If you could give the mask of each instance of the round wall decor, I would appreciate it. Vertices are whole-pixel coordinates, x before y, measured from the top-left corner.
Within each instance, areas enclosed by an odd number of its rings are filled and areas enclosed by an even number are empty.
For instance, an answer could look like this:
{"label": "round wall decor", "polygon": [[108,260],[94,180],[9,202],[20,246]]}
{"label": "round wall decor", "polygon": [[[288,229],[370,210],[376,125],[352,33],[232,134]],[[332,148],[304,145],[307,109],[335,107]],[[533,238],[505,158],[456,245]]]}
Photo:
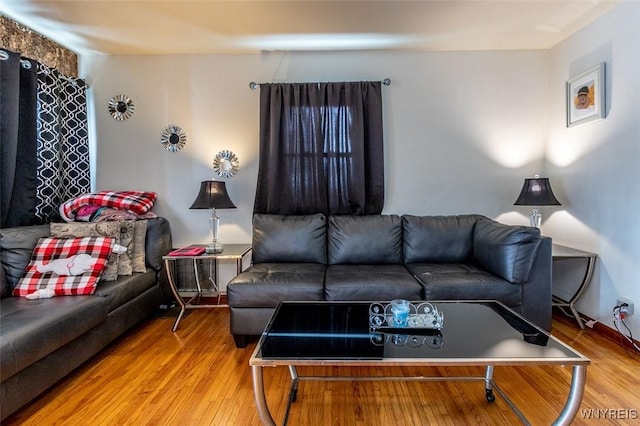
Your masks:
{"label": "round wall decor", "polygon": [[215,157],[213,163],[213,168],[217,175],[224,178],[229,178],[234,176],[237,172],[239,168],[239,161],[236,155],[232,152],[228,150],[221,150]]}
{"label": "round wall decor", "polygon": [[120,121],[124,121],[128,119],[134,114],[135,106],[132,99],[125,95],[116,95],[109,100],[108,107],[109,112],[114,119]]}
{"label": "round wall decor", "polygon": [[183,129],[178,126],[174,125],[169,125],[163,129],[161,137],[161,142],[163,146],[167,151],[174,152],[180,151],[183,148],[187,141],[187,137],[186,133]]}

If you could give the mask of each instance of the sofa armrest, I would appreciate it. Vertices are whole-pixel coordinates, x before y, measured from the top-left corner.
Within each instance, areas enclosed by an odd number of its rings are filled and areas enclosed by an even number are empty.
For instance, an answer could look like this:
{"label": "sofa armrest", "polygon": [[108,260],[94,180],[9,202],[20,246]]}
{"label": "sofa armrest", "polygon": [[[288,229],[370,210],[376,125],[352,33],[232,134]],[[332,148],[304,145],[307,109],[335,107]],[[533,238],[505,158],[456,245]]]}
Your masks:
{"label": "sofa armrest", "polygon": [[520,309],[520,313],[526,318],[547,331],[551,331],[552,317],[552,242],[551,238],[545,237],[541,237],[540,244],[535,254],[528,281],[521,286],[522,296],[522,303]]}
{"label": "sofa armrest", "polygon": [[145,242],[145,259],[147,266],[153,269],[157,272],[161,270],[164,266],[163,257],[172,250],[172,235],[169,221],[163,217],[156,217],[158,218],[149,219],[147,223],[147,230]]}
{"label": "sofa armrest", "polygon": [[502,224],[487,218],[478,219],[474,229],[473,240],[473,258],[481,266],[490,272],[514,284],[522,284],[528,281],[535,255],[541,240],[539,229],[526,226],[513,226]]}

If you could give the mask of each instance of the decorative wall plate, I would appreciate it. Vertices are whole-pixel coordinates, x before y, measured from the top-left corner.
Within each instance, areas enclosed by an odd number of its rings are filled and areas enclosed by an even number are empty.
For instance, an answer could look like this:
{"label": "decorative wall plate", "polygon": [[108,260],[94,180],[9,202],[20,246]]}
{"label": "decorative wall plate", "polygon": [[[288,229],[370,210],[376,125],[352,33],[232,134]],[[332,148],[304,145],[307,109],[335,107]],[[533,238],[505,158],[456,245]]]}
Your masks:
{"label": "decorative wall plate", "polygon": [[237,172],[239,168],[239,162],[237,156],[232,152],[228,150],[221,150],[215,157],[213,163],[213,168],[216,173],[221,177],[228,178],[233,177]]}
{"label": "decorative wall plate", "polygon": [[161,137],[161,142],[163,146],[167,151],[174,152],[180,151],[183,148],[187,141],[187,136],[184,130],[178,126],[174,125],[169,125],[163,129]]}
{"label": "decorative wall plate", "polygon": [[135,106],[132,99],[125,95],[116,95],[109,100],[108,107],[109,112],[115,120],[124,121],[128,119],[134,114]]}

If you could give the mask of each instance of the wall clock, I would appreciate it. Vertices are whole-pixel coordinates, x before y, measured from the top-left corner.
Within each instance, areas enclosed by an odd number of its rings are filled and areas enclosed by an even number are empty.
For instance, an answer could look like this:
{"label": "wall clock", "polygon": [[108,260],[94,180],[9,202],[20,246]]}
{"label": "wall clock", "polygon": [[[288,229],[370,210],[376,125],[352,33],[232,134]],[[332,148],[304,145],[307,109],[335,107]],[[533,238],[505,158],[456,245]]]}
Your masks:
{"label": "wall clock", "polygon": [[174,125],[169,125],[163,129],[161,137],[161,142],[163,146],[167,151],[171,152],[175,152],[179,151],[183,148],[187,141],[187,137],[186,133],[183,129],[178,126]]}
{"label": "wall clock", "polygon": [[213,163],[213,168],[217,175],[224,178],[229,178],[234,176],[237,172],[239,168],[239,162],[237,156],[232,152],[228,150],[221,150],[215,157]]}
{"label": "wall clock", "polygon": [[125,95],[116,95],[109,100],[108,107],[109,112],[114,119],[120,121],[124,121],[128,119],[134,114],[135,106],[132,99]]}

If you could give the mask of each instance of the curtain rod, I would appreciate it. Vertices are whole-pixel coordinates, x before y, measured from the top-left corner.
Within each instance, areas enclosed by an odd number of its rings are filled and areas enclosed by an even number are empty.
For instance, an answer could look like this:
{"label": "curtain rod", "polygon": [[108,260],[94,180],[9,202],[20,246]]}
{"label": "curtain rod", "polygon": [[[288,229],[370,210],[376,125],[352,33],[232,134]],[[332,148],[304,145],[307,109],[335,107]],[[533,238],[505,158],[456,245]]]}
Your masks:
{"label": "curtain rod", "polygon": [[[77,77],[73,77],[67,76],[63,74],[56,70],[58,74],[58,77],[70,83],[77,85],[77,86],[89,88],[89,86],[84,79]],[[39,62],[34,59],[30,59],[21,57],[20,60],[22,68],[29,69],[31,68],[31,61]],[[0,49],[0,60],[8,60],[10,55],[4,49]],[[48,73],[53,72],[54,68],[49,67],[45,65],[46,72]]]}
{"label": "curtain rod", "polygon": [[[253,90],[257,89],[259,88],[261,84],[269,84],[267,83],[262,83],[250,82],[249,85],[250,89]],[[388,78],[386,78],[382,80],[381,83],[387,86],[388,86],[391,84],[391,80]]]}

